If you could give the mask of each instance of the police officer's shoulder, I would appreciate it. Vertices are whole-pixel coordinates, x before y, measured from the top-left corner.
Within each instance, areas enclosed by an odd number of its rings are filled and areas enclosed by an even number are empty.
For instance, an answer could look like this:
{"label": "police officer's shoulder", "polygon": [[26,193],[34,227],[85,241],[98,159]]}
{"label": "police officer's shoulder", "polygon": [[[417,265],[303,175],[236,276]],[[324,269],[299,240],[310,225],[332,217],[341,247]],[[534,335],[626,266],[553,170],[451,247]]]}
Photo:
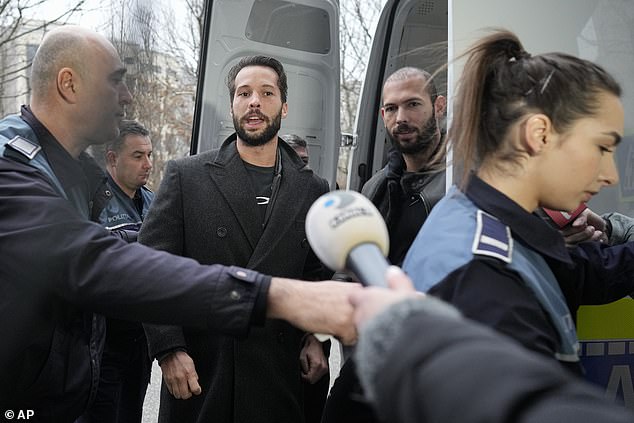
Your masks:
{"label": "police officer's shoulder", "polygon": [[472,254],[480,256],[493,257],[507,263],[511,263],[513,250],[513,240],[510,228],[495,217],[481,210],[477,210],[476,217],[476,225],[473,244],[472,245]]}
{"label": "police officer's shoulder", "polygon": [[18,135],[4,143],[4,149],[3,156],[9,158],[19,161],[23,163],[27,163],[34,159],[41,150],[41,145]]}

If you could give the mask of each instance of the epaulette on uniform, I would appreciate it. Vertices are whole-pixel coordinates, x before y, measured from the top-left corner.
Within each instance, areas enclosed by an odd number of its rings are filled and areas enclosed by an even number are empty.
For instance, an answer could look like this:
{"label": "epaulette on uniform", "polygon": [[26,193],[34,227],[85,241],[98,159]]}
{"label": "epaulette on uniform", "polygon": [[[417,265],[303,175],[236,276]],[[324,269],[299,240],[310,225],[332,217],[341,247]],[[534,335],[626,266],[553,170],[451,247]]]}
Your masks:
{"label": "epaulette on uniform", "polygon": [[33,160],[40,150],[42,149],[40,145],[20,136],[16,136],[5,143],[5,148],[4,155],[21,161],[26,162]]}
{"label": "epaulette on uniform", "polygon": [[477,221],[475,234],[472,247],[472,254],[481,255],[497,258],[507,263],[511,263],[512,259],[513,243],[510,228],[491,215],[481,210],[477,210]]}

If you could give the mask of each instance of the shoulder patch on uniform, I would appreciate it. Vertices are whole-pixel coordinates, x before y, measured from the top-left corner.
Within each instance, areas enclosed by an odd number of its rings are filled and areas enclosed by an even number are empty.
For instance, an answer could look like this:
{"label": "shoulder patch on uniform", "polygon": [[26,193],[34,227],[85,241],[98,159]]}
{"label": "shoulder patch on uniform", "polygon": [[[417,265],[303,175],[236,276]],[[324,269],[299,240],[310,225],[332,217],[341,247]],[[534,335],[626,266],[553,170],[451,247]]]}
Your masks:
{"label": "shoulder patch on uniform", "polygon": [[32,160],[42,148],[37,144],[27,139],[20,136],[16,136],[5,144],[7,146],[26,157],[30,160]]}
{"label": "shoulder patch on uniform", "polygon": [[477,210],[477,226],[472,248],[473,254],[479,255],[483,255],[497,258],[507,263],[511,263],[512,257],[513,243],[510,228],[491,215],[481,210]]}

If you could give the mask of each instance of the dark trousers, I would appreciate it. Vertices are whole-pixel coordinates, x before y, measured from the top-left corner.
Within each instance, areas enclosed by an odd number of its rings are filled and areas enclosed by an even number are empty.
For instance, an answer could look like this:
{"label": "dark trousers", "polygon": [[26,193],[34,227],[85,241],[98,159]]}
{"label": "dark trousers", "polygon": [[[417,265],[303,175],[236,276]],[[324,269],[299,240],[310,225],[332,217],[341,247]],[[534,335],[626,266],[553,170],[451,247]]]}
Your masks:
{"label": "dark trousers", "polygon": [[92,405],[83,416],[78,419],[75,423],[140,423],[142,419],[143,404],[150,377],[151,365],[148,355],[145,335],[142,332],[133,337],[114,337],[114,342],[112,336],[107,337],[102,358],[100,378],[97,395]]}
{"label": "dark trousers", "polygon": [[344,363],[337,378],[332,387],[325,406],[322,419],[322,423],[378,423],[379,421],[370,405],[366,401],[356,371],[356,367],[352,358],[350,356]]}
{"label": "dark trousers", "polygon": [[326,373],[319,381],[314,384],[311,384],[307,382],[303,382],[304,394],[304,409],[305,423],[320,423],[321,421],[324,408],[328,392],[330,377]]}
{"label": "dark trousers", "polygon": [[[318,381],[314,385],[304,381],[302,384],[304,393],[303,395],[305,423],[320,423],[321,421],[330,383],[330,378],[329,374],[326,374]],[[329,340],[322,343],[322,348],[327,359],[330,355],[331,342]]]}

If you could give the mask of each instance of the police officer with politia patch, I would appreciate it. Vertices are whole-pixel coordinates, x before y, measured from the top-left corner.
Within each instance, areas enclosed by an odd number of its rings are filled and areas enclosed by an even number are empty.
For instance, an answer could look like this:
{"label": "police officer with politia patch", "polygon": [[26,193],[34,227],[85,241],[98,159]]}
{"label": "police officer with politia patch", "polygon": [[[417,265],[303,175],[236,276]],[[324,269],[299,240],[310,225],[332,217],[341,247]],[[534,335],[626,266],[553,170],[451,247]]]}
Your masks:
{"label": "police officer with politia patch", "polygon": [[[92,407],[76,423],[141,422],[144,398],[150,378],[151,364],[148,354],[147,341],[141,323],[111,318],[106,319],[106,339],[102,356],[98,391]],[[143,220],[149,209],[154,196],[153,192],[146,187],[153,166],[152,159],[153,148],[148,129],[135,120],[123,120],[119,126],[119,136],[106,145],[105,156],[110,200],[99,215],[99,220],[104,227],[128,242],[135,242]]]}

